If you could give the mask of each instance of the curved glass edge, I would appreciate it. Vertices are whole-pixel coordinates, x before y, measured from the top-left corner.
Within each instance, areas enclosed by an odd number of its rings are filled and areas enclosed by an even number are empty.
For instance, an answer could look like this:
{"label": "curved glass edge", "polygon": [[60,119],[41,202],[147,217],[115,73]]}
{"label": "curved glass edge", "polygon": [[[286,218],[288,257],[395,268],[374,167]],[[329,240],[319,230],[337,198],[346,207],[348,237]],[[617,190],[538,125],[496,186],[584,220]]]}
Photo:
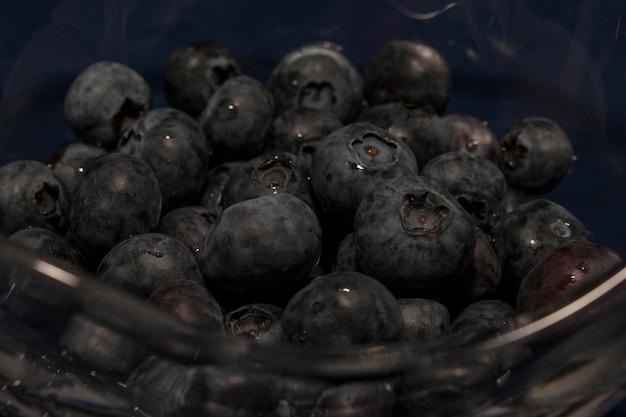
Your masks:
{"label": "curved glass edge", "polygon": [[[562,340],[588,328],[597,331],[602,324],[594,324],[603,317],[622,312],[626,309],[626,265],[601,284],[573,302],[549,314],[540,317],[530,314],[520,315],[510,322],[505,331],[484,335],[474,340],[443,340],[428,344],[395,343],[345,349],[318,349],[259,345],[252,341],[223,334],[208,334],[149,304],[98,281],[92,276],[71,271],[40,258],[4,239],[0,239],[0,262],[7,278],[6,267],[18,268],[22,273],[12,273],[9,292],[20,286],[22,291],[34,291],[39,298],[44,297],[75,312],[81,312],[95,320],[127,335],[162,355],[186,363],[218,363],[223,361],[243,364],[262,363],[274,369],[302,375],[360,377],[400,374],[412,369],[426,371],[435,364],[459,363],[459,358],[469,358],[513,348],[552,343],[556,336]],[[626,324],[622,327],[607,329],[616,340],[626,336]],[[575,349],[594,348],[595,340],[582,340]],[[31,272],[37,275],[36,288],[28,288]]]}

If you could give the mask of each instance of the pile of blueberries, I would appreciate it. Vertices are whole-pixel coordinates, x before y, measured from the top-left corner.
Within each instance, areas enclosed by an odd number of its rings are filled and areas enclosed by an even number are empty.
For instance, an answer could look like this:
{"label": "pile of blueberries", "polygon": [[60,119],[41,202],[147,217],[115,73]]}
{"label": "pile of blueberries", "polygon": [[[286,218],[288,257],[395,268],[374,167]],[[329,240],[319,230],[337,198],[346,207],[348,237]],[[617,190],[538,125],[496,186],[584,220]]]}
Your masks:
{"label": "pile of blueberries", "polygon": [[[84,272],[207,331],[252,339],[253,343],[334,348],[400,343],[427,343],[436,339],[503,330],[516,314],[541,310],[545,315],[574,299],[621,267],[623,259],[611,249],[594,243],[591,231],[564,207],[543,197],[566,177],[576,157],[566,133],[553,121],[533,114],[519,121],[498,139],[487,124],[470,114],[445,114],[451,93],[450,70],[442,54],[420,40],[393,40],[374,53],[361,73],[335,44],[307,44],[285,55],[265,83],[243,74],[226,48],[212,41],[181,46],[171,54],[164,67],[164,90],[170,107],[151,108],[151,89],[140,74],[119,62],[97,62],[80,72],[65,95],[64,113],[75,139],[60,144],[47,161],[19,160],[0,167],[0,233],[16,244],[69,269]],[[223,400],[245,391],[232,368],[208,367],[189,369],[154,357],[135,344],[109,333],[86,315],[77,315],[59,332],[58,343],[65,352],[94,369],[109,372],[138,390],[148,411],[159,414],[164,406],[150,395],[178,388],[220,392]],[[244,404],[241,398],[229,405],[244,408],[248,414],[224,414],[208,402],[172,396],[166,406],[182,415],[351,416],[344,408],[375,398],[382,405],[376,417],[396,408],[392,391],[371,386],[295,388],[300,400],[285,404],[284,393],[272,395],[261,373],[246,383],[266,387]],[[219,381],[219,388],[206,387],[207,381]],[[24,312],[13,304],[3,307]],[[33,324],[43,326],[41,316]]]}

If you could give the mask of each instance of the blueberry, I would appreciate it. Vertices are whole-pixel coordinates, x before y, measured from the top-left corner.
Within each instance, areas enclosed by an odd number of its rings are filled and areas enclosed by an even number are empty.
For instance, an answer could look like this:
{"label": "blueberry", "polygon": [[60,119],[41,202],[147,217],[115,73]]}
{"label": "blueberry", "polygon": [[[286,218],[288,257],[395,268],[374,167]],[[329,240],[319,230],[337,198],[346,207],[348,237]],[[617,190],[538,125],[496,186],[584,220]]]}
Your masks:
{"label": "blueberry", "polygon": [[551,120],[539,117],[530,117],[522,120],[513,126],[502,138],[502,170],[511,187],[529,194],[543,194],[555,188],[569,172],[573,164],[574,155],[571,143],[567,135],[559,125]]}
{"label": "blueberry", "polygon": [[450,313],[444,304],[434,300],[423,298],[399,298],[397,301],[401,311],[403,320],[403,327],[399,340],[405,342],[421,342],[435,340],[444,334],[450,324]]}
{"label": "blueberry", "polygon": [[129,336],[101,323],[84,313],[78,313],[70,319],[59,341],[60,347],[69,353],[70,357],[97,372],[117,378],[128,376],[141,362],[147,353],[145,347],[137,343]]}
{"label": "blueberry", "polygon": [[440,154],[453,151],[455,147],[450,129],[440,116],[427,107],[422,107],[406,102],[392,102],[373,106],[361,116],[359,120],[371,123],[385,130],[408,145],[415,155],[420,170],[434,157]]}
{"label": "blueberry", "polygon": [[186,44],[175,49],[167,58],[164,69],[164,91],[169,104],[174,108],[182,110],[195,118],[200,114],[213,94],[230,78],[240,75],[240,70],[235,60],[224,46],[212,41]]}
{"label": "blueberry", "polygon": [[466,152],[456,151],[441,154],[433,158],[421,169],[421,175],[440,182],[474,218],[476,225],[488,231],[502,213],[502,201],[507,190],[507,182],[505,176],[497,165],[484,157]]}
{"label": "blueberry", "polygon": [[295,154],[300,157],[304,146],[313,141],[321,139],[344,125],[336,115],[331,112],[314,108],[299,107],[289,109],[275,117],[265,143],[265,148],[266,152],[275,151],[283,151]]}
{"label": "blueberry", "polygon": [[137,72],[124,64],[108,61],[99,61],[83,69],[70,86],[66,94],[64,104],[64,112],[67,123],[78,139],[84,142],[107,148],[114,148],[117,144],[120,132],[129,124],[151,106],[151,90],[145,79]]}
{"label": "blueberry", "polygon": [[487,122],[479,119],[474,116],[466,114],[449,114],[442,117],[442,119],[448,126],[453,139],[454,146],[454,150],[479,155],[497,164],[500,162],[501,146],[495,134],[490,128]]}
{"label": "blueberry", "polygon": [[281,398],[284,385],[280,377],[269,372],[251,372],[250,369],[211,365],[205,366],[188,366],[182,377],[177,381],[169,392],[164,409],[160,411],[165,415],[196,416],[227,417],[261,417],[268,416],[277,408]]}
{"label": "blueberry", "polygon": [[366,275],[357,272],[345,271],[317,277],[294,295],[284,309],[282,317],[282,342],[291,345],[324,346],[336,347],[363,344],[373,344],[389,342],[398,340],[402,329],[402,316],[395,297],[380,282]]}
{"label": "blueberry", "polygon": [[281,335],[281,323],[282,309],[274,305],[265,303],[254,303],[239,307],[227,313],[224,319],[225,326],[228,333],[238,337],[244,337],[253,340],[258,343],[269,344],[276,344],[280,343]]}
{"label": "blueberry", "polygon": [[143,161],[135,157],[121,153],[110,153],[94,159],[86,166],[83,174],[78,183],[73,197],[70,214],[70,232],[72,241],[91,266],[96,267],[108,251],[121,241],[137,234],[156,231],[161,213],[161,199],[158,181],[152,169]]}
{"label": "blueberry", "polygon": [[362,198],[369,191],[377,187],[379,183],[390,178],[412,175],[417,175],[418,167],[413,154],[407,145],[383,129],[366,122],[355,122],[335,131],[320,141],[314,153],[311,168],[311,186],[319,208],[326,215],[337,221],[350,224]]}
{"label": "blueberry", "polygon": [[298,158],[293,154],[281,151],[265,154],[241,163],[231,174],[222,191],[221,205],[223,209],[235,203],[253,198],[284,193],[292,194],[308,204],[311,208],[315,209],[309,180],[303,176],[298,163]]}
{"label": "blueberry", "polygon": [[50,261],[59,263],[72,270],[78,270],[82,268],[82,261],[80,255],[70,242],[65,237],[45,228],[29,227],[15,232],[8,237],[9,241],[34,253],[38,256]]}
{"label": "blueberry", "polygon": [[175,279],[187,279],[203,284],[203,279],[196,260],[192,252],[180,241],[171,236],[159,233],[141,233],[128,238],[115,245],[103,258],[98,267],[96,273],[97,278],[101,281],[135,295],[147,299],[163,281]]}
{"label": "blueberry", "polygon": [[232,161],[218,164],[212,167],[208,172],[206,176],[205,183],[202,189],[198,204],[208,210],[212,215],[217,216],[222,212],[222,195],[225,185],[233,174],[244,161]]}
{"label": "blueberry", "polygon": [[[14,265],[7,264],[3,268],[0,290],[3,294],[0,300],[1,309],[7,312],[29,326],[43,331],[54,338],[58,338],[63,331],[67,321],[71,317],[73,306],[67,299],[61,296],[50,297],[49,287],[41,285],[43,278],[38,274],[26,271]],[[32,227],[20,230],[8,236],[8,242],[17,247],[25,249],[37,258],[71,272],[77,272],[82,270],[82,260],[78,253],[66,238],[48,229]],[[14,252],[18,249],[11,248]]]}
{"label": "blueberry", "polygon": [[510,322],[517,314],[517,310],[509,304],[499,299],[486,299],[474,302],[465,307],[454,319],[448,329],[447,334],[457,337],[475,337],[496,331],[502,332],[508,329]]}
{"label": "blueberry", "polygon": [[41,227],[62,234],[66,231],[71,203],[62,183],[49,167],[37,161],[31,160],[16,160],[0,167],[0,233],[7,235],[28,227]]}
{"label": "blueberry", "polygon": [[274,103],[272,96],[263,84],[248,76],[240,75],[228,79],[213,95],[202,112],[197,119],[202,128],[212,150],[214,163],[220,163],[234,160],[249,159],[258,155],[262,152],[265,140],[273,119]]}
{"label": "blueberry", "polygon": [[362,106],[363,99],[361,74],[336,46],[327,43],[306,45],[291,51],[285,55],[273,70],[268,81],[268,88],[275,100],[277,116],[292,108],[303,107],[327,111],[335,115],[343,123],[350,123],[354,121]]}
{"label": "blueberry", "polygon": [[135,367],[126,380],[126,384],[132,396],[133,401],[137,404],[142,411],[155,415],[162,415],[163,411],[168,406],[168,402],[171,398],[171,394],[175,387],[185,378],[188,367],[182,363],[155,355],[147,355],[143,361]]}
{"label": "blueberry", "polygon": [[348,271],[363,272],[358,262],[358,254],[356,246],[355,234],[354,232],[350,232],[341,240],[338,246],[334,264],[334,269],[337,271]]}
{"label": "blueberry", "polygon": [[388,42],[371,56],[364,69],[364,85],[365,97],[371,106],[389,102],[405,101],[419,105],[428,105],[441,114],[447,105],[451,94],[451,76],[449,66],[442,54],[432,46],[421,40],[398,39]]}
{"label": "blueberry", "polygon": [[396,395],[391,384],[380,382],[351,382],[338,385],[329,388],[322,392],[317,401],[311,413],[311,417],[381,417],[394,415],[393,412],[396,399]]}
{"label": "blueberry", "polygon": [[493,249],[490,236],[477,227],[476,230],[476,242],[471,261],[456,280],[454,284],[454,289],[441,294],[442,301],[449,309],[454,314],[471,303],[484,299],[490,299],[498,296],[500,284],[502,277],[502,270],[500,262]]}
{"label": "blueberry", "polygon": [[65,187],[67,194],[71,197],[77,185],[79,179],[83,174],[86,163],[90,160],[99,156],[106,154],[107,150],[98,146],[78,141],[70,141],[61,143],[56,147],[48,158],[46,163]]}
{"label": "blueberry", "polygon": [[215,223],[217,215],[213,214],[209,209],[201,206],[184,206],[173,210],[165,214],[161,218],[157,231],[174,237],[183,243],[195,254],[200,251],[200,246],[205,235]]}
{"label": "blueberry", "polygon": [[406,296],[418,296],[425,291],[435,291],[447,288],[463,271],[471,260],[476,240],[474,221],[467,211],[440,184],[418,175],[391,179],[381,183],[363,198],[356,214],[354,227],[359,263],[365,273],[381,281],[395,293]]}
{"label": "blueberry", "polygon": [[606,246],[583,241],[574,241],[558,246],[545,256],[521,281],[517,299],[517,307],[520,312],[525,312],[542,309],[542,313],[550,312],[573,301],[585,292],[598,285],[623,266],[624,261],[621,256]]}
{"label": "blueberry", "polygon": [[515,209],[501,217],[495,224],[491,231],[492,245],[502,267],[502,278],[500,288],[500,296],[514,305],[521,280],[534,266],[554,248],[571,241],[593,241],[593,236],[586,226],[564,207],[550,200],[544,199],[534,199],[520,205]]}
{"label": "blueberry", "polygon": [[197,256],[207,287],[228,310],[252,302],[262,302],[273,303],[282,306],[286,301],[305,281],[319,259],[321,250],[321,227],[313,210],[304,202],[298,198],[289,194],[278,194],[247,200],[231,205],[222,212],[213,228],[207,233]]}
{"label": "blueberry", "polygon": [[224,332],[224,311],[207,289],[203,283],[193,279],[185,278],[171,278],[160,282],[152,292],[148,298],[149,303],[161,309],[172,313],[185,322],[200,327],[209,331],[218,332]]}
{"label": "blueberry", "polygon": [[170,108],[160,108],[147,111],[131,124],[123,133],[118,144],[118,151],[140,158],[147,163],[154,172],[159,184],[164,212],[194,202],[204,185],[206,173],[209,169],[210,149],[206,139],[198,123],[190,116],[182,111]]}

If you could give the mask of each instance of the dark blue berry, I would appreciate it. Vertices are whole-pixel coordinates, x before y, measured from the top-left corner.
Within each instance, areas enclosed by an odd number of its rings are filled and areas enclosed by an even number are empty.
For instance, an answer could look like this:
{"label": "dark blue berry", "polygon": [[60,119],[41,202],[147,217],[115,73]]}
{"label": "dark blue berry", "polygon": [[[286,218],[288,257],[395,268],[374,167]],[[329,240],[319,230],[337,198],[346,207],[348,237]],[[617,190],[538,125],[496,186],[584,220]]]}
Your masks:
{"label": "dark blue berry", "polygon": [[160,190],[157,178],[147,163],[135,157],[121,153],[110,153],[94,159],[87,166],[77,185],[72,202],[70,216],[70,232],[72,241],[91,266],[96,267],[108,251],[121,241],[134,235],[156,231],[161,213],[161,203]]}
{"label": "dark blue berry", "polygon": [[571,241],[593,241],[593,236],[583,223],[564,207],[550,200],[542,199],[534,199],[522,204],[499,219],[491,230],[492,245],[502,267],[502,278],[500,288],[500,296],[514,305],[520,283],[526,274],[554,248]]}
{"label": "dark blue berry", "polygon": [[366,122],[355,122],[335,131],[320,141],[314,152],[311,168],[311,186],[319,208],[332,219],[350,224],[363,196],[378,185],[382,181],[401,176],[417,175],[418,168],[414,155],[405,143],[397,139],[385,130]]}
{"label": "dark blue berry", "polygon": [[57,146],[49,157],[46,162],[64,186],[69,197],[71,197],[77,185],[79,179],[83,174],[85,165],[92,159],[107,153],[107,150],[98,146],[78,141],[65,142]]}
{"label": "dark blue berry", "polygon": [[449,127],[438,114],[433,113],[431,109],[422,107],[406,102],[393,102],[373,106],[367,111],[363,113],[359,120],[371,123],[387,131],[398,139],[406,143],[415,155],[420,170],[434,157],[440,154],[452,151],[455,147]]}
{"label": "dark blue berry", "polygon": [[41,227],[61,234],[65,234],[71,204],[63,184],[50,168],[40,162],[32,160],[17,160],[0,167],[0,233],[7,235],[28,227]]}
{"label": "dark blue berry", "polygon": [[213,214],[209,209],[201,206],[182,206],[167,213],[162,216],[157,231],[174,237],[183,243],[195,254],[199,252],[202,241],[206,234],[215,223],[217,215]]}
{"label": "dark blue berry", "polygon": [[221,163],[227,161],[249,159],[258,155],[262,152],[267,134],[273,121],[274,103],[272,96],[263,84],[248,76],[240,75],[228,79],[213,95],[209,100],[205,108],[197,119],[213,152],[213,163]]}
{"label": "dark blue berry", "polygon": [[225,185],[233,174],[244,161],[231,161],[218,164],[212,167],[208,172],[206,176],[205,183],[202,189],[198,204],[208,210],[212,215],[217,216],[223,211],[222,202],[222,195]]}
{"label": "dark blue berry", "polygon": [[399,338],[402,327],[402,317],[396,299],[380,282],[366,275],[357,272],[345,271],[317,277],[293,296],[284,309],[282,319],[282,342],[291,345],[324,346],[347,346],[361,344],[374,344],[395,341]]}
{"label": "dark blue berry", "polygon": [[212,95],[230,78],[240,75],[240,68],[225,46],[210,41],[186,44],[175,49],[166,60],[164,71],[164,91],[169,104],[174,108],[182,110],[195,118],[202,112]]}
{"label": "dark blue berry", "polygon": [[397,299],[403,319],[403,326],[399,341],[408,342],[422,342],[435,340],[443,335],[450,324],[450,313],[444,304],[434,300],[423,298],[401,298]]}
{"label": "dark blue berry", "polygon": [[70,86],[66,94],[64,104],[64,112],[67,123],[78,139],[84,142],[107,148],[113,148],[117,145],[120,132],[134,120],[151,107],[151,89],[145,79],[133,69],[121,63],[109,61],[99,61],[85,68],[75,79]]}
{"label": "dark blue berry", "polygon": [[387,180],[376,187],[363,198],[355,217],[354,228],[359,263],[365,273],[379,280],[396,293],[405,297],[418,295],[427,290],[440,290],[448,287],[463,271],[471,261],[476,239],[474,221],[467,211],[438,183],[423,177],[410,176]]}
{"label": "dark blue berry", "polygon": [[303,107],[327,111],[335,115],[343,123],[350,123],[354,121],[362,106],[363,99],[361,74],[339,49],[333,45],[324,43],[306,45],[291,51],[283,57],[273,70],[268,81],[268,88],[275,100],[276,106],[276,114],[279,115],[292,108]]}
{"label": "dark blue berry", "polygon": [[128,238],[115,245],[103,258],[97,269],[96,274],[99,280],[113,286],[140,297],[147,299],[162,282],[175,279],[187,279],[203,284],[203,279],[193,253],[180,241],[169,235],[158,233],[141,233]]}
{"label": "dark blue berry", "polygon": [[556,187],[570,171],[574,161],[574,155],[571,143],[568,137],[561,127],[553,121],[545,118],[537,117],[530,117],[522,120],[513,126],[502,138],[502,170],[511,187],[529,194],[541,194],[550,191]]}
{"label": "dark blue berry", "polygon": [[222,191],[221,205],[223,210],[234,203],[253,198],[284,193],[292,194],[305,202],[313,209],[315,208],[310,185],[308,178],[304,177],[300,169],[296,155],[286,152],[279,151],[265,154],[241,163],[231,174]]}
{"label": "dark blue berry", "polygon": [[442,117],[442,120],[447,124],[454,143],[454,150],[478,155],[482,156],[495,163],[499,164],[501,157],[501,146],[496,136],[487,123],[473,116],[465,114],[450,114]]}
{"label": "dark blue berry", "polygon": [[[203,283],[193,279],[172,277],[171,279],[166,279],[157,285],[148,298],[148,302],[163,310],[168,311],[175,315],[183,321],[206,330],[214,332],[224,332],[224,311],[207,289]],[[143,273],[149,273],[148,270]]]}
{"label": "dark blue berry", "polygon": [[558,246],[545,256],[521,281],[517,299],[517,307],[520,313],[542,309],[542,313],[550,312],[571,302],[602,282],[624,265],[624,261],[622,257],[608,247],[584,241],[575,241]]}
{"label": "dark blue berry", "polygon": [[281,323],[282,309],[274,305],[265,303],[254,303],[239,307],[229,312],[225,315],[224,320],[226,331],[234,336],[247,338],[258,343],[269,344],[279,344],[281,339]]}
{"label": "dark blue berry", "polygon": [[448,64],[440,52],[422,40],[399,39],[388,42],[373,55],[367,63],[364,72],[364,85],[365,97],[371,106],[392,102],[405,101],[419,105],[429,105],[439,113],[443,112],[447,105],[451,94],[451,76]]}
{"label": "dark blue berry", "polygon": [[302,148],[312,141],[316,141],[323,138],[334,131],[342,127],[343,123],[331,112],[314,108],[296,107],[287,110],[275,117],[268,135],[265,145],[266,152],[275,151],[284,151],[300,156],[304,151]]}
{"label": "dark blue berry", "polygon": [[194,202],[203,186],[207,172],[209,168],[210,148],[198,123],[190,116],[182,111],[170,108],[159,108],[147,111],[136,120],[123,132],[118,145],[118,151],[137,157],[146,162],[154,172],[159,184],[164,212]]}
{"label": "dark blue berry", "polygon": [[291,194],[278,194],[250,199],[231,205],[222,212],[215,224],[207,234],[197,255],[207,287],[228,310],[252,302],[268,302],[282,306],[286,301],[306,280],[319,259],[321,250],[321,228],[315,212],[304,202]]}
{"label": "dark blue berry", "polygon": [[441,154],[430,160],[426,166],[422,167],[421,174],[425,177],[435,180],[442,184],[473,217],[476,225],[488,231],[502,213],[502,201],[507,190],[507,182],[505,176],[497,165],[484,157],[466,152],[455,151]]}

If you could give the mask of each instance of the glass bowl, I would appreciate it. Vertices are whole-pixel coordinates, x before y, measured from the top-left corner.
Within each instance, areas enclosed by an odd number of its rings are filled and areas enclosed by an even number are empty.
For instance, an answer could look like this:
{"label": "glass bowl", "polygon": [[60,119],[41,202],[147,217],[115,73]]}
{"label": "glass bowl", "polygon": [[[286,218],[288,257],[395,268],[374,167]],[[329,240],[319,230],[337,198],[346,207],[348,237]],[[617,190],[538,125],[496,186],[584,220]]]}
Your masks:
{"label": "glass bowl", "polygon": [[[203,332],[137,299],[103,285],[87,273],[79,275],[0,240],[0,286],[3,309],[0,313],[0,411],[2,415],[133,416],[444,416],[448,415],[599,416],[611,411],[625,397],[626,375],[625,268],[571,304],[547,315],[523,314],[508,322],[505,330],[465,339],[446,339],[425,344],[389,344],[344,350],[304,349],[259,345],[246,340]],[[626,202],[626,144],[623,97],[626,90],[626,37],[621,19],[626,6],[619,1],[459,1],[455,2],[396,0],[375,3],[318,1],[175,2],[115,1],[96,3],[67,0],[54,2],[12,3],[0,19],[0,80],[0,165],[19,158],[45,161],[57,144],[72,138],[61,111],[64,94],[76,74],[93,61],[105,59],[124,62],[145,76],[153,89],[153,108],[168,105],[162,90],[162,68],[169,53],[186,42],[213,40],[226,45],[244,72],[264,82],[281,56],[307,42],[332,41],[361,70],[372,53],[394,38],[424,39],[442,53],[451,67],[453,93],[445,113],[470,114],[487,121],[498,137],[523,116],[539,115],[553,119],[569,134],[577,157],[570,175],[546,197],[566,207],[594,232],[595,241],[626,257],[626,224],[622,215]],[[59,347],[57,338],[69,325],[82,330],[84,344],[132,344],[152,359],[139,365],[152,372],[135,374],[129,379],[83,364]],[[318,395],[332,388],[347,390],[325,403]],[[118,357],[119,364],[133,358]]]}

